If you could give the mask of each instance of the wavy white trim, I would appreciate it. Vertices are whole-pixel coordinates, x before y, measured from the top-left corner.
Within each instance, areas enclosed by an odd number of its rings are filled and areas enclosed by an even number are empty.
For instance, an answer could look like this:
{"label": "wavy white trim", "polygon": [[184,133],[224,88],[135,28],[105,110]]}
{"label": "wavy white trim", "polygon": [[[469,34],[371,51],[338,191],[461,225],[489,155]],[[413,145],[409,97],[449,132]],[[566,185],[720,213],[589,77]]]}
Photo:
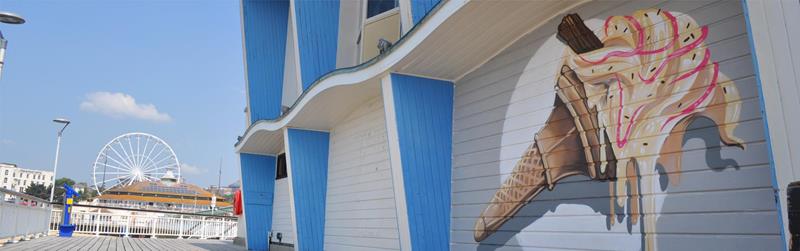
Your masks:
{"label": "wavy white trim", "polygon": [[451,16],[468,2],[465,0],[451,0],[440,3],[443,5],[429,17],[424,20],[399,44],[386,56],[356,71],[350,72],[335,72],[324,77],[309,88],[292,107],[288,113],[275,120],[260,120],[251,125],[246,131],[241,141],[236,144],[235,148],[236,152],[241,152],[242,148],[245,144],[256,132],[263,131],[277,131],[287,126],[310,101],[323,92],[334,87],[358,84],[380,77],[408,55],[432,33]]}

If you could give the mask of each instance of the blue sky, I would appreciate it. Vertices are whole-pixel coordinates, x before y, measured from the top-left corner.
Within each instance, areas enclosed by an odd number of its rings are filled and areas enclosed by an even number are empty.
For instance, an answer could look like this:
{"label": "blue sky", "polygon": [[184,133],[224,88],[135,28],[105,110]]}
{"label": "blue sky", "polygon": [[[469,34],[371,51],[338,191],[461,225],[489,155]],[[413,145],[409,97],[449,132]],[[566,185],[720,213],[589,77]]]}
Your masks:
{"label": "blue sky", "polygon": [[218,162],[223,159],[223,185],[239,180],[239,162],[233,148],[236,138],[245,128],[244,106],[245,102],[241,36],[238,1],[223,0],[205,1],[60,1],[0,0],[0,11],[14,12],[26,18],[27,23],[20,25],[0,24],[0,28],[9,42],[0,87],[0,162],[11,162],[30,169],[52,170],[57,127],[51,120],[57,117],[66,117],[73,121],[65,132],[62,144],[62,154],[57,175],[87,182],[91,180],[91,165],[104,144],[120,134],[137,131],[150,133],[162,138],[172,146],[181,162],[190,166],[182,169],[187,181],[205,186],[217,183]]}

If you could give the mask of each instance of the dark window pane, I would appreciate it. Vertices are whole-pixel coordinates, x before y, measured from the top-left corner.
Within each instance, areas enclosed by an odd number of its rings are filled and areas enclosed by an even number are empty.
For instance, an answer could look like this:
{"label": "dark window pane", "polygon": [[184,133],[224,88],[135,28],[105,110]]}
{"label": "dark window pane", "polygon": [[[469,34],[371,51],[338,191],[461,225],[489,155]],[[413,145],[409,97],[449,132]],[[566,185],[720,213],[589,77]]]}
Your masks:
{"label": "dark window pane", "polygon": [[286,167],[286,161],[285,154],[280,154],[278,157],[277,161],[276,180],[279,179],[286,178],[288,175]]}
{"label": "dark window pane", "polygon": [[369,18],[387,11],[395,8],[398,4],[398,0],[368,0],[367,7],[367,18]]}

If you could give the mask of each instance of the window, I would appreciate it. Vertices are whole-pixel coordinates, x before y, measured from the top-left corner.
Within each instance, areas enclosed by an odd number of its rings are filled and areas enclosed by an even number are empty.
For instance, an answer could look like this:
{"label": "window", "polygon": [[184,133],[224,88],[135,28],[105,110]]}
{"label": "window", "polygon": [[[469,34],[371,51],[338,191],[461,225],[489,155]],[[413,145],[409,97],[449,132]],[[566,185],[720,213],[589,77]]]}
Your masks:
{"label": "window", "polygon": [[276,180],[288,177],[286,161],[285,153],[278,155],[276,173]]}
{"label": "window", "polygon": [[7,183],[8,182],[7,178],[4,178],[4,181],[2,182]]}
{"label": "window", "polygon": [[398,6],[398,0],[368,0],[367,7],[367,18],[369,18],[390,10],[393,9]]}
{"label": "window", "polygon": [[10,170],[5,170],[5,175],[8,175],[9,171]]}

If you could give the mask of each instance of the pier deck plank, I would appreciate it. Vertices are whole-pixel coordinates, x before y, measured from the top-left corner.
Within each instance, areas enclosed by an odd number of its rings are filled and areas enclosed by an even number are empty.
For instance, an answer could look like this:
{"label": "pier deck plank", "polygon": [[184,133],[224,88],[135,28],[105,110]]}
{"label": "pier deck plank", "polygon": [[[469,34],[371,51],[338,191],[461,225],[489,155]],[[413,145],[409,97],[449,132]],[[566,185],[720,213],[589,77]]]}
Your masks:
{"label": "pier deck plank", "polygon": [[19,250],[36,250],[40,251],[49,250],[113,250],[126,251],[173,250],[220,251],[225,250],[242,251],[247,250],[243,247],[235,245],[230,241],[216,240],[180,239],[161,239],[139,238],[114,237],[102,236],[76,236],[69,238],[62,238],[54,236],[48,236],[26,241],[21,241],[17,243],[8,243],[1,247],[0,250],[16,251]]}

